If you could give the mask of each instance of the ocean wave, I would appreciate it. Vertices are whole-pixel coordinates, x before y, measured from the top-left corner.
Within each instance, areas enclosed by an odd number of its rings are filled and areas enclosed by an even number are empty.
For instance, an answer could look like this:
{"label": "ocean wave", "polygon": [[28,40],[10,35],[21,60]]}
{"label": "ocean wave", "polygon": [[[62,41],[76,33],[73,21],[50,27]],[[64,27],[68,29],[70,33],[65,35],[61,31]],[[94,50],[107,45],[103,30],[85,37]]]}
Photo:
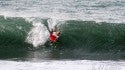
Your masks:
{"label": "ocean wave", "polygon": [[[123,23],[117,24],[119,23],[112,23],[102,22],[98,23],[95,21],[84,21],[74,20],[60,21],[56,19],[57,20],[44,19],[31,17],[31,18],[14,17],[10,17],[4,18],[2,15],[0,18],[0,49],[1,55],[0,53],[1,58],[22,57],[27,58],[36,58],[47,59],[45,58],[54,59],[79,59],[124,59],[123,54],[124,56],[125,46],[125,24]],[[53,25],[57,25],[57,26],[61,32],[61,34],[58,41],[57,47],[60,47],[60,50],[57,49],[53,50],[52,49],[48,42],[49,32],[49,27],[50,29]],[[32,48],[36,48],[39,49],[34,51],[36,52],[30,51],[27,50],[32,50]],[[15,53],[17,52],[19,55],[19,56]],[[110,56],[112,57],[107,57],[107,55]],[[15,54],[13,57],[12,54]],[[27,51],[22,51],[25,50]]]}
{"label": "ocean wave", "polygon": [[124,23],[119,24],[115,23],[110,23],[102,22],[98,23],[94,21],[82,21],[76,20],[60,21],[56,22],[56,20],[47,21],[51,19],[40,19],[36,21],[38,22],[34,21],[37,19],[33,19],[33,20],[29,22],[29,21],[23,18],[14,18],[14,17],[9,18],[9,17],[5,19],[4,17],[0,17],[0,28],[1,28],[0,32],[1,38],[0,45],[4,45],[19,44],[28,43],[33,45],[34,46],[38,46],[43,45],[48,41],[49,33],[49,28],[53,25],[49,26],[48,23],[52,24],[53,23],[57,25],[61,32],[61,35],[59,39],[59,44],[65,48],[83,48],[84,50],[95,51],[124,51],[125,49],[125,43],[124,45],[125,39],[125,27]]}

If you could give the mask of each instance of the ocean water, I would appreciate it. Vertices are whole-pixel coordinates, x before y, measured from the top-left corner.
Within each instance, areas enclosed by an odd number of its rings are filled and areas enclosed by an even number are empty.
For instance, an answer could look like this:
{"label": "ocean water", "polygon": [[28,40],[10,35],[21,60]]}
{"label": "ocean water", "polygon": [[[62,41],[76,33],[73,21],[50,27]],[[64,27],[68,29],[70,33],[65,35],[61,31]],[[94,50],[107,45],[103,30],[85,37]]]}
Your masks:
{"label": "ocean water", "polygon": [[[125,15],[125,1],[123,0],[100,0],[102,1],[96,0],[0,0],[0,69],[3,70],[67,70],[65,69],[74,70],[125,70]],[[61,34],[57,43],[55,47],[53,48],[51,47],[48,39],[49,37],[49,32],[54,26],[58,26],[57,27],[61,32]]]}

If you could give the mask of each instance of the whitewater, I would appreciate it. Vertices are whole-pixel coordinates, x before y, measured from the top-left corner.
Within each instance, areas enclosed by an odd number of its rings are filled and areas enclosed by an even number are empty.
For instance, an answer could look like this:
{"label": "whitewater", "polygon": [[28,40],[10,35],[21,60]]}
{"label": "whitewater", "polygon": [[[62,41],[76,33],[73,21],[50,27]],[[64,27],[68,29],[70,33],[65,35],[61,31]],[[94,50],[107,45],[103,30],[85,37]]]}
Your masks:
{"label": "whitewater", "polygon": [[[67,70],[65,69],[73,70],[125,70],[125,19],[125,1],[123,0],[100,0],[102,1],[96,0],[0,0],[0,69],[3,70]],[[51,48],[48,41],[49,41],[49,31],[56,26],[57,26],[61,32],[60,39],[59,37],[59,42],[56,46],[60,48]]]}
{"label": "whitewater", "polygon": [[[45,62],[47,61],[37,62],[22,62],[18,61],[20,62],[5,61],[1,61],[0,64],[5,64],[0,66],[2,68],[0,69],[9,70],[21,70],[19,69],[24,70],[35,70],[33,69],[38,70],[42,70],[40,69],[45,70],[51,70],[49,69],[54,70],[63,70],[67,69],[72,70],[123,70],[125,69],[124,66],[125,64],[123,62],[119,62],[115,61],[114,62],[110,61],[100,61],[102,62],[98,61],[91,61],[85,60],[69,61],[64,61],[66,60],[62,61],[58,61],[52,60],[54,61],[49,61]],[[8,67],[10,68],[7,68]]]}

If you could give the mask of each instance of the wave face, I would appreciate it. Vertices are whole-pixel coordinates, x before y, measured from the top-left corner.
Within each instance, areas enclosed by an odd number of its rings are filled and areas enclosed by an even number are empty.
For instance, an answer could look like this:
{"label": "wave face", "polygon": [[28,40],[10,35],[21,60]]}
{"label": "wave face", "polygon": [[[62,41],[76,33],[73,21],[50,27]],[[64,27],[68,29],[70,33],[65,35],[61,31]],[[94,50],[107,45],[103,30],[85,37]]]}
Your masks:
{"label": "wave face", "polygon": [[13,18],[8,18],[10,17],[6,18],[5,18],[1,16],[0,19],[0,47],[1,49],[0,50],[5,49],[11,49],[15,48],[17,51],[18,49],[17,48],[20,48],[18,47],[23,48],[28,44],[24,42],[26,41],[25,40],[27,33],[27,32],[31,29],[29,28],[33,26],[29,23],[24,20],[26,19],[20,18],[15,18],[17,17]]}
{"label": "wave face", "polygon": [[104,22],[100,23],[97,23],[93,21],[67,21],[66,24],[62,24],[60,27],[62,31],[62,33],[60,39],[62,40],[60,40],[62,45],[64,46],[62,47],[69,48],[83,48],[86,52],[86,50],[89,51],[102,51],[100,52],[105,51],[125,51],[125,24],[108,23]]}

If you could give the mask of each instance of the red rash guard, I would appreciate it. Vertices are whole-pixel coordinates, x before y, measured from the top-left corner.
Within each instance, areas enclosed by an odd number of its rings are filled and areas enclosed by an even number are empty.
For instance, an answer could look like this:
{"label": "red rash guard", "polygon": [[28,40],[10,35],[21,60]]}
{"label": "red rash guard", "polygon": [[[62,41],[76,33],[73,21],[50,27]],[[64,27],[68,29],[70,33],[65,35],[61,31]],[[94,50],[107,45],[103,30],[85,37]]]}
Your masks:
{"label": "red rash guard", "polygon": [[51,34],[50,32],[50,37],[49,38],[51,42],[56,42],[57,38],[54,34],[53,36],[53,31]]}

